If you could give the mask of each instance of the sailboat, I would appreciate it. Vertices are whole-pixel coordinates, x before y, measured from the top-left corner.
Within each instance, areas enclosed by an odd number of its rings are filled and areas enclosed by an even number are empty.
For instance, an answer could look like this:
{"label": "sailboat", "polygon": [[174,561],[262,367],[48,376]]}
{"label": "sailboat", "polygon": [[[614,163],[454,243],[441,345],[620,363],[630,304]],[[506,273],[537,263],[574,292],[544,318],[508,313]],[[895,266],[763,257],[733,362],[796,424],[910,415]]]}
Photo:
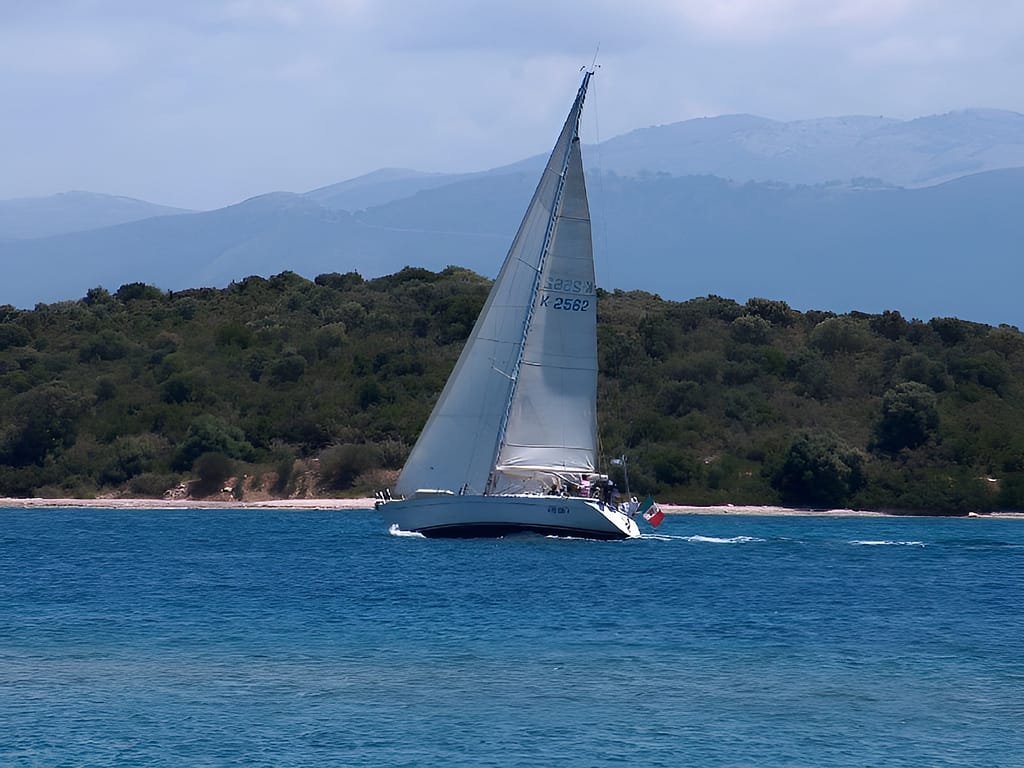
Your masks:
{"label": "sailboat", "polygon": [[378,508],[390,527],[431,537],[500,536],[520,532],[602,539],[634,539],[641,534],[632,515],[637,504],[619,504],[609,497],[607,476],[598,475],[596,293],[590,219],[579,138],[579,121],[592,71],[587,70],[531,201],[489,295],[458,360],[393,489],[383,492]]}

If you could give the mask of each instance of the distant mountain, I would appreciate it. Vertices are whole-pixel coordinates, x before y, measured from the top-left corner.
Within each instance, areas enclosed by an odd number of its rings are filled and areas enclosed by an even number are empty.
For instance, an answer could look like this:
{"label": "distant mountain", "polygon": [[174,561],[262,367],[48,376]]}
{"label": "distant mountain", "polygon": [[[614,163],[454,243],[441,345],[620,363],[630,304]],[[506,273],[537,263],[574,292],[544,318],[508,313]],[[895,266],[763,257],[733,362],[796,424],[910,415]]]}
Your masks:
{"label": "distant mountain", "polygon": [[[988,323],[1024,324],[1016,287],[1024,276],[1020,243],[1024,243],[1024,221],[1018,203],[1024,193],[1024,168],[977,174],[930,188],[907,189],[870,185],[797,186],[774,183],[736,183],[709,176],[628,178],[615,175],[589,179],[599,284],[607,288],[644,289],[675,300],[713,293],[741,300],[756,296],[788,300],[795,308],[877,312],[895,308],[910,317],[955,316]],[[464,182],[366,211],[359,220],[384,227],[408,226],[421,231],[420,261],[410,262],[436,269],[454,261],[492,277],[532,190],[532,176],[517,174]],[[431,233],[463,233],[457,242],[463,248],[438,251]]]}
{"label": "distant mountain", "polygon": [[[674,300],[712,293],[742,300],[754,295],[785,300],[796,308],[877,312],[894,308],[909,317],[955,316],[986,323],[1024,325],[1018,290],[1024,274],[1020,256],[1024,227],[1018,201],[1024,197],[1024,168],[977,174],[930,188],[908,189],[850,185],[795,186],[775,183],[736,183],[709,176],[591,177],[590,184],[599,284],[607,288],[645,289]],[[0,302],[24,306],[78,297],[97,284],[113,290],[126,282],[143,281],[168,289],[223,285],[251,274],[269,275],[288,269],[309,277],[325,272],[355,270],[368,277],[392,273],[409,264],[437,270],[454,263],[493,278],[537,181],[531,173],[479,177],[429,190],[354,214],[329,209],[300,194],[274,193],[216,211],[157,218],[82,233],[0,244],[0,258],[7,272],[0,288]]]}
{"label": "distant mountain", "polygon": [[858,178],[875,178],[897,186],[928,186],[965,175],[1004,168],[1024,167],[1024,115],[1008,111],[972,109],[904,121],[883,118],[854,116],[783,122],[747,115],[733,115],[693,120],[638,130],[602,143],[595,155],[589,155],[591,169],[598,163],[603,170],[625,175],[664,172],[674,175],[714,175],[739,181],[781,181],[800,185]]}
{"label": "distant mountain", "polygon": [[[817,184],[825,182],[875,179],[889,185],[911,187],[927,186],[970,174],[1005,168],[1024,167],[1024,115],[1009,111],[972,109],[904,121],[880,117],[852,116],[783,122],[749,115],[732,115],[699,119],[640,129],[585,149],[585,162],[591,170],[625,176],[647,176],[663,172],[675,176],[712,175],[736,181],[778,181],[794,184]],[[547,157],[538,155],[502,167],[473,174],[430,174],[404,169],[385,169],[307,193],[308,197],[327,207],[353,212],[379,206],[452,183],[483,177],[538,172]]]}
{"label": "distant mountain", "polygon": [[415,194],[421,191],[432,189],[483,174],[454,174],[428,173],[404,169],[389,169],[380,170],[349,180],[317,189],[304,194],[310,199],[328,208],[350,211],[356,211],[380,205]]}
{"label": "distant mountain", "polygon": [[301,196],[288,193],[273,193],[214,211],[152,218],[84,232],[22,241],[0,243],[0,255],[9,275],[0,289],[0,303],[23,305],[80,297],[84,287],[114,286],[136,281],[152,283],[166,289],[224,285],[239,276],[280,272],[280,264],[301,263],[304,268],[313,268],[318,256],[337,242],[352,239],[344,234],[352,219],[347,213],[329,210]]}
{"label": "distant mountain", "polygon": [[1024,217],[1019,216],[1019,201],[1024,193],[1024,168],[987,172],[927,188],[909,189],[844,186],[787,186],[755,183],[733,184],[712,177],[656,178],[643,182],[605,180],[605,208],[616,213],[607,219],[607,245],[601,264],[617,264],[600,284],[654,290],[669,298],[712,293],[744,299],[755,296],[786,300],[796,308],[875,312],[898,310],[908,317],[954,316],[992,324],[1024,325],[1024,316],[1017,287],[1024,278],[1021,245],[1024,241]]}
{"label": "distant mountain", "polygon": [[[1023,274],[1019,261],[1024,228],[1018,209],[1024,192],[1024,115],[994,110],[967,110],[906,121],[872,117],[844,117],[784,123],[746,115],[703,119],[640,130],[585,149],[600,283],[607,288],[646,289],[676,300],[712,292],[742,301],[751,296],[785,299],[798,309],[882,311],[895,308],[909,316],[955,315],[980,322],[1024,324],[1015,288]],[[23,306],[81,297],[89,288],[143,281],[168,289],[223,285],[251,274],[269,275],[288,269],[310,277],[323,272],[355,270],[370,278],[413,265],[437,270],[454,263],[493,277],[532,193],[543,158],[538,155],[500,169],[470,174],[431,174],[389,168],[305,193],[270,193],[215,211],[190,213],[125,198],[79,193],[0,202],[0,259],[4,265],[0,302]]]}
{"label": "distant mountain", "polygon": [[[358,219],[348,212],[329,209],[301,195],[280,192],[264,195],[215,211],[155,218],[84,232],[30,240],[0,242],[0,261],[6,266],[4,279],[0,284],[0,303],[28,307],[37,303],[79,298],[92,286],[117,287],[128,282],[142,281],[173,290],[203,286],[218,287],[251,274],[270,275],[289,269],[311,277],[324,272],[356,270],[370,277],[390,273],[410,264],[432,264],[447,257],[444,266],[465,258],[482,271],[492,269],[487,258],[507,247],[506,239],[483,238],[490,247],[480,258],[479,237],[463,232],[425,232]],[[508,220],[519,216],[506,209]]]}
{"label": "distant mountain", "polygon": [[0,200],[0,240],[37,238],[104,227],[158,216],[179,214],[189,212],[183,209],[159,205],[131,198],[80,191],[73,191],[43,197]]}

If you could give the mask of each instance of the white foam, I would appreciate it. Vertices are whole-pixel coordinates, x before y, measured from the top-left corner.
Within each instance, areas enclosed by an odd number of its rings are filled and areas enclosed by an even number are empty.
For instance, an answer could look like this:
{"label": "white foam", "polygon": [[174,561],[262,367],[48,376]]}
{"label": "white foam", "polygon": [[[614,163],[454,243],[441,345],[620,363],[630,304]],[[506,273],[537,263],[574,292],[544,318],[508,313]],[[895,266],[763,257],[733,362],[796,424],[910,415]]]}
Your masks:
{"label": "white foam", "polygon": [[398,528],[397,524],[392,524],[387,531],[394,536],[403,537],[426,538],[424,535],[418,532],[410,531],[406,531]]}
{"label": "white foam", "polygon": [[915,546],[924,547],[925,543],[921,541],[882,540],[855,540],[848,542],[853,545],[872,546]]}
{"label": "white foam", "polygon": [[686,540],[695,543],[737,544],[760,542],[766,541],[764,539],[747,536],[739,536],[728,538],[714,537],[696,535],[685,538]]}

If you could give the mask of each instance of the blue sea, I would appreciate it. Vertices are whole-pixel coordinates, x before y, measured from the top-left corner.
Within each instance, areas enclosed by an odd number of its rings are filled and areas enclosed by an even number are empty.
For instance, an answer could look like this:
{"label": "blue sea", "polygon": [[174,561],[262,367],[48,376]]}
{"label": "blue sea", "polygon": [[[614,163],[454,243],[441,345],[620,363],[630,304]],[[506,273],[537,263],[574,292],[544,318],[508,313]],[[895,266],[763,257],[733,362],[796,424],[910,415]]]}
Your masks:
{"label": "blue sea", "polygon": [[600,542],[527,536],[498,540],[445,541],[390,534],[373,511],[0,509],[0,766],[706,766],[766,768],[798,766],[998,767],[1024,764],[1024,521],[989,519],[818,518],[721,515],[673,516],[642,541]]}

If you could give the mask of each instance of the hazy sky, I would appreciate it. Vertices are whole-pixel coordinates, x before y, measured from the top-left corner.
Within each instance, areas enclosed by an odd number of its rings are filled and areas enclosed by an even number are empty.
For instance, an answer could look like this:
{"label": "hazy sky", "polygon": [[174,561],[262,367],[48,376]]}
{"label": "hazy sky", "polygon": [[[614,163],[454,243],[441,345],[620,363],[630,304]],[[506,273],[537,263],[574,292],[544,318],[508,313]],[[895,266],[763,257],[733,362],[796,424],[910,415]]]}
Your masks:
{"label": "hazy sky", "polygon": [[747,112],[781,120],[863,113],[905,118],[968,107],[995,107],[1023,112],[1024,1],[1010,0],[448,0],[0,0],[0,200],[82,189],[195,208],[213,208],[272,190],[305,191],[388,166],[434,171],[482,170],[548,151],[577,86],[580,66],[590,62],[600,42],[599,65],[585,114],[584,137],[589,143],[642,127],[707,115]]}

